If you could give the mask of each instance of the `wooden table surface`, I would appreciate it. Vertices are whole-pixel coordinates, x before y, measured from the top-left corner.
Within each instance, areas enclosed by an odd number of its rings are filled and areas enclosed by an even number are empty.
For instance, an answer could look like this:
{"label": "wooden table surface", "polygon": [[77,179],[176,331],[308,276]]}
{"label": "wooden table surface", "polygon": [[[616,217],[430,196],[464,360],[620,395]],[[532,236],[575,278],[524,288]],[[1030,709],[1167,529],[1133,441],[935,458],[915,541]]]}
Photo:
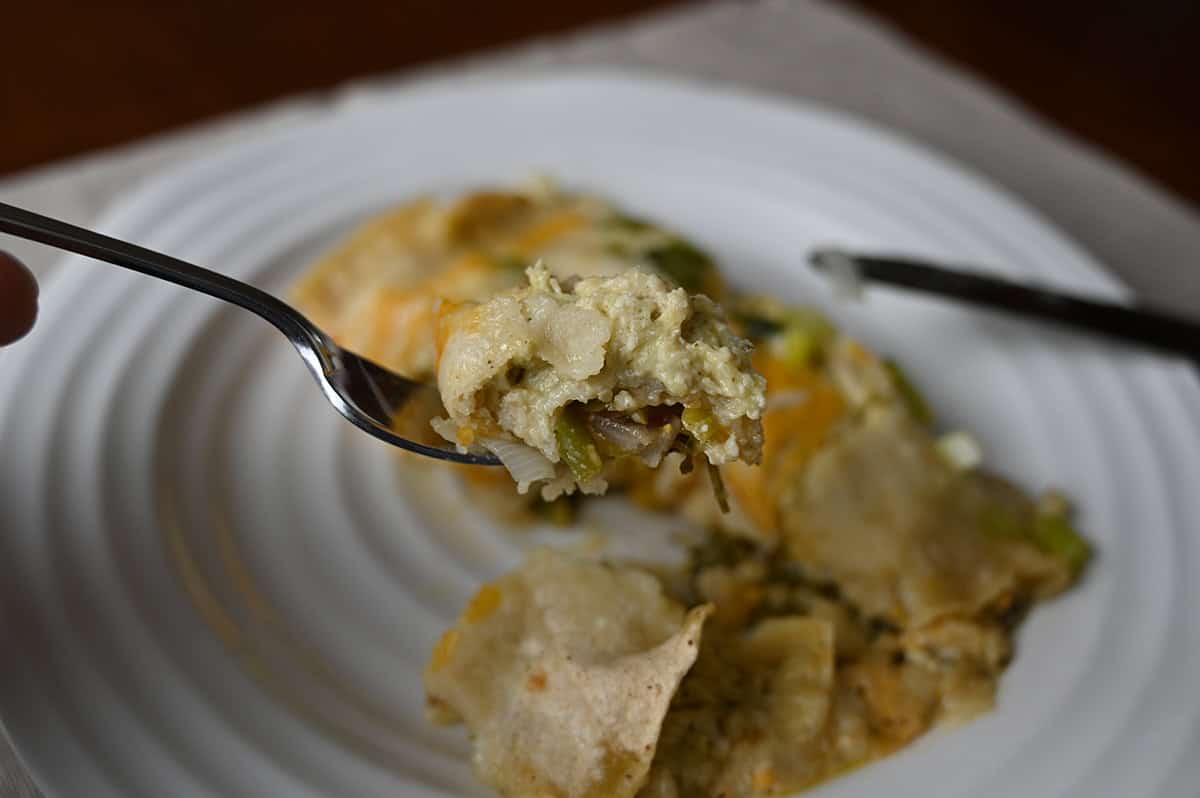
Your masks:
{"label": "wooden table surface", "polygon": [[[7,4],[0,90],[0,175],[129,140],[293,93],[333,86],[350,78],[384,72],[661,7],[684,4],[686,0],[345,0],[331,5],[285,0],[189,3],[127,0],[111,3],[63,0]],[[920,44],[993,83],[1056,124],[1118,156],[1193,203],[1200,204],[1200,0],[846,0],[886,20]]]}

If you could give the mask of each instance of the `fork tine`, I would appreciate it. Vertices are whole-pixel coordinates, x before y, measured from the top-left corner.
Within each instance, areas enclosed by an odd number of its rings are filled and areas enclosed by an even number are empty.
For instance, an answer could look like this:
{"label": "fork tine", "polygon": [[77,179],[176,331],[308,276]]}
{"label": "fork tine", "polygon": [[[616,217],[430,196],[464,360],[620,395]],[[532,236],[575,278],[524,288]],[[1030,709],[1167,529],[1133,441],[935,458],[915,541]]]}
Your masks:
{"label": "fork tine", "polygon": [[[440,398],[432,387],[406,378],[354,353],[329,345],[332,367],[318,377],[331,401],[343,416],[360,428],[376,437],[403,449],[438,459],[473,465],[500,465],[499,460],[491,455],[460,452],[434,435],[429,422],[441,408]],[[395,425],[405,409],[416,410],[405,421],[407,434],[401,435]],[[427,442],[416,440],[417,436],[423,437]]]}

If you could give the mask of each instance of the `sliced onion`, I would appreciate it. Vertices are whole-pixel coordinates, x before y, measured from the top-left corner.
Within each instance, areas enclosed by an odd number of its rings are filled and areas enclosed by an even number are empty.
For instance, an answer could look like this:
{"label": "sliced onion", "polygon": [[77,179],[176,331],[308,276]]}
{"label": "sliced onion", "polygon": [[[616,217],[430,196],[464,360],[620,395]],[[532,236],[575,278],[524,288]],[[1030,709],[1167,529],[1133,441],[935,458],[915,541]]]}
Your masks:
{"label": "sliced onion", "polygon": [[597,413],[591,415],[588,420],[590,430],[595,437],[602,440],[618,452],[639,456],[649,467],[657,467],[661,462],[663,457],[670,449],[681,429],[681,422],[678,414],[671,414],[664,424],[653,426],[637,422],[625,417]]}
{"label": "sliced onion", "polygon": [[588,420],[592,433],[610,444],[619,451],[629,453],[637,453],[654,444],[657,438],[655,431],[632,420],[597,413],[591,415]]}
{"label": "sliced onion", "polygon": [[640,452],[640,456],[644,463],[652,468],[657,468],[666,454],[670,451],[681,429],[682,425],[679,416],[673,414],[666,425],[656,428],[657,440]]}
{"label": "sliced onion", "polygon": [[457,445],[457,436],[458,426],[447,418],[436,417],[430,420],[430,425],[437,433],[448,441]]}
{"label": "sliced onion", "polygon": [[479,443],[496,456],[518,484],[518,492],[525,493],[533,482],[553,480],[556,473],[555,465],[539,451],[523,443],[499,438],[484,438]]}

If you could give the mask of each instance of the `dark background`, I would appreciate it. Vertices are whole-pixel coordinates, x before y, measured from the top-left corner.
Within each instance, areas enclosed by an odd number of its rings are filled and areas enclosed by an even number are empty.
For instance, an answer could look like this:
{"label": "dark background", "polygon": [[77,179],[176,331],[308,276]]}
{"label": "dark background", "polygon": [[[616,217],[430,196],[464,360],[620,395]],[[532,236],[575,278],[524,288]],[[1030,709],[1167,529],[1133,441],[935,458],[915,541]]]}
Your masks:
{"label": "dark background", "polygon": [[[191,2],[132,0],[104,3],[62,0],[5,3],[0,46],[0,174],[118,143],[300,91],[330,87],[347,79],[396,69],[642,11],[686,4],[687,0],[346,0],[332,3],[274,0]],[[887,21],[923,46],[985,78],[1063,128],[1113,153],[1195,204],[1200,204],[1200,0],[843,0]]]}

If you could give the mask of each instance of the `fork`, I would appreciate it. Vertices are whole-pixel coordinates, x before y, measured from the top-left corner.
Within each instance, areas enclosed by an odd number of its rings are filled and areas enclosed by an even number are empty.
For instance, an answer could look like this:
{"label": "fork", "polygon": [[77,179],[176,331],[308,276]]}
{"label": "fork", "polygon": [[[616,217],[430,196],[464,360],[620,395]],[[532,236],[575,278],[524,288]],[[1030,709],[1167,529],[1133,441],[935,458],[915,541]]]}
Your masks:
{"label": "fork", "polygon": [[335,344],[332,339],[293,307],[261,289],[179,259],[23,209],[0,203],[0,231],[5,233],[100,260],[189,288],[239,306],[265,319],[287,337],[317,381],[326,399],[351,423],[375,437],[400,448],[434,458],[473,465],[500,465],[494,456],[460,452],[448,445],[422,443],[397,433],[396,420],[403,414],[407,429],[429,432],[431,419],[441,408],[440,400],[434,386],[407,379]]}

